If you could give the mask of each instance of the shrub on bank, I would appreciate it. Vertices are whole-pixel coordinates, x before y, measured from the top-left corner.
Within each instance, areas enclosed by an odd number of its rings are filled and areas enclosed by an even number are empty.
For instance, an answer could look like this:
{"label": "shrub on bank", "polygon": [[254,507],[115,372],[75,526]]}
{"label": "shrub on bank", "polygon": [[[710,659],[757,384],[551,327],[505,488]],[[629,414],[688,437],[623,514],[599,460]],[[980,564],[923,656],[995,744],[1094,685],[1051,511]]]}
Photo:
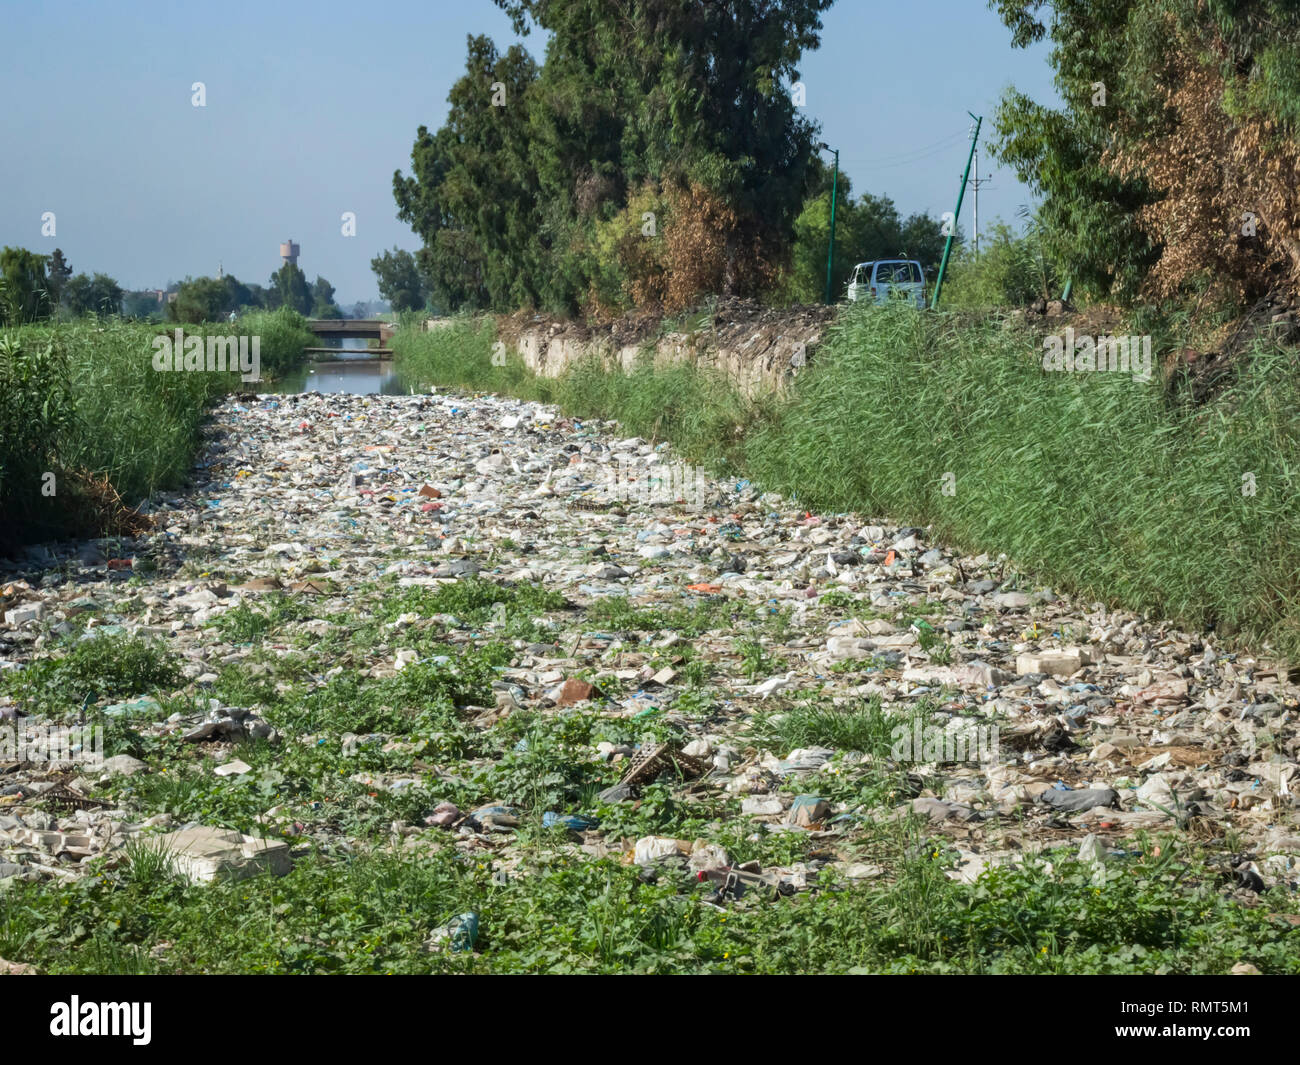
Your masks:
{"label": "shrub on bank", "polygon": [[[173,335],[176,327],[93,317],[23,326],[0,337],[0,515],[0,550],[63,535],[93,535],[118,531],[123,512],[158,490],[175,487],[188,475],[199,441],[199,427],[211,403],[229,392],[259,387],[241,381],[238,372],[158,372],[153,369],[154,339],[160,334]],[[288,310],[250,314],[234,322],[184,327],[187,335],[260,336],[261,375],[274,378],[295,364],[312,337],[302,316]]]}
{"label": "shrub on bank", "polygon": [[404,380],[422,389],[435,385],[475,391],[495,391],[546,402],[553,401],[552,382],[532,375],[517,354],[496,346],[495,328],[490,319],[465,315],[456,317],[435,329],[424,332],[421,321],[405,322],[390,342],[396,366]]}

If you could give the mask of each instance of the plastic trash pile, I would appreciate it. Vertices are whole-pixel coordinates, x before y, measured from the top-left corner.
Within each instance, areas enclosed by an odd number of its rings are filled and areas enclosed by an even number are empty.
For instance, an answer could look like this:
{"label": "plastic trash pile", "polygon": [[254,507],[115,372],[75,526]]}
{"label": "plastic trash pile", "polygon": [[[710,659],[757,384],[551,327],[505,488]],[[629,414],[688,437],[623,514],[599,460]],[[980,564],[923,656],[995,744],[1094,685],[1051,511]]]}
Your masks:
{"label": "plastic trash pile", "polygon": [[[906,820],[948,855],[950,876],[971,881],[985,869],[1064,843],[1094,864],[1127,860],[1121,841],[1140,828],[1178,831],[1209,842],[1233,833],[1237,852],[1224,858],[1243,893],[1297,881],[1297,688],[1283,663],[1221,649],[1216,639],[1052,594],[999,558],[956,556],[925,533],[852,514],[813,514],[744,480],[711,478],[677,460],[666,446],[620,436],[616,425],[575,422],[542,405],[484,396],[361,397],[336,394],[231,399],[216,411],[192,490],[152,500],[147,536],[36,548],[1,571],[0,671],[21,671],[74,640],[115,632],[160,640],[182,663],[177,686],[89,700],[92,716],[125,721],[141,736],[178,739],[224,788],[266,771],[234,756],[239,743],[274,753],[294,744],[385,754],[347,779],[364,796],[412,791],[429,799],[419,815],[345,846],[457,847],[511,876],[523,860],[519,833],[545,829],[571,854],[637,863],[647,875],[691,877],[720,906],[889,876],[888,865],[858,845],[874,831]],[[491,731],[515,714],[598,715],[622,731],[570,755],[598,769],[604,787],[535,808],[488,792],[466,801],[488,756],[441,751],[426,735],[352,732],[323,720],[309,735],[288,733],[269,708],[229,705],[208,694],[227,669],[267,672],[266,653],[286,664],[395,592],[473,581],[548,589],[567,603],[529,618],[531,635],[512,635],[504,620],[404,613],[346,663],[315,670],[308,684],[321,688],[346,669],[368,679],[456,667],[456,654],[423,655],[412,635],[434,630],[450,649],[505,644],[488,701],[461,709],[470,728]],[[204,879],[249,866],[249,834],[202,832],[110,785],[116,779],[159,771],[151,759],[20,758],[0,747],[0,878],[74,877],[142,834],[208,848],[191,859]],[[608,825],[610,815],[665,787],[680,802],[722,812],[699,837],[630,836]],[[329,796],[278,802],[259,815],[266,837],[341,843]],[[298,612],[263,644],[221,619],[262,608],[271,596],[288,597]],[[747,842],[784,833],[806,839],[802,860],[764,868],[745,853]],[[478,918],[466,913],[432,935],[430,949],[472,950]],[[0,729],[39,722],[13,694],[0,696]],[[836,722],[876,720],[885,730],[838,733]],[[527,739],[501,756],[528,765]],[[72,730],[81,708],[68,704],[57,725]],[[855,781],[895,781],[873,791]]]}

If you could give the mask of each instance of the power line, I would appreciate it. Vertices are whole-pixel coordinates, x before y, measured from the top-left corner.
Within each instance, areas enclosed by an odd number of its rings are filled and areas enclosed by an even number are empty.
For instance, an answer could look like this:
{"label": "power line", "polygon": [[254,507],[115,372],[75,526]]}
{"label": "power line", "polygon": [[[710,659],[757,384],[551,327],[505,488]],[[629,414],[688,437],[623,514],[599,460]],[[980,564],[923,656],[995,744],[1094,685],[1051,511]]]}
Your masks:
{"label": "power line", "polygon": [[902,165],[943,152],[950,145],[963,139],[967,134],[963,131],[958,131],[931,144],[890,155],[877,157],[877,161],[862,169],[880,169]]}
{"label": "power line", "polygon": [[945,154],[959,144],[959,140],[940,148],[896,162],[877,165],[869,165],[855,168],[869,171],[873,170],[888,169],[911,165],[920,162]]}
{"label": "power line", "polygon": [[885,160],[890,160],[902,156],[925,151],[948,143],[955,139],[967,135],[965,131],[957,130],[948,133],[936,141],[910,149],[879,157]]}

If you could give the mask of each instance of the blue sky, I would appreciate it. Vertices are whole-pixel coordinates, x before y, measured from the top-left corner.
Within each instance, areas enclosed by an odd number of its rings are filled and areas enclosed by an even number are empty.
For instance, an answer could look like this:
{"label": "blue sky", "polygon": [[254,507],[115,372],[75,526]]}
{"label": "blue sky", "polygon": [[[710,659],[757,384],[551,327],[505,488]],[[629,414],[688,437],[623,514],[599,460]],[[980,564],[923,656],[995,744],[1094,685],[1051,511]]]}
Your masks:
{"label": "blue sky", "polygon": [[[396,217],[390,182],[394,169],[407,170],[416,127],[443,123],[448,89],[464,68],[466,35],[486,32],[503,49],[515,41],[509,22],[490,0],[373,0],[369,4],[226,1],[219,5],[48,2],[36,5],[0,0],[6,60],[0,67],[0,243],[47,253],[60,246],[76,272],[107,272],[128,288],[154,287],[188,276],[215,275],[219,263],[244,281],[263,283],[278,266],[278,242],[291,237],[301,245],[301,268],[333,282],[341,305],[378,296],[369,259],[393,245],[415,250],[419,241]],[[1038,100],[1055,101],[1045,46],[1013,51],[1007,31],[980,0],[923,0],[909,5],[877,0],[842,0],[825,15],[821,49],[806,56],[801,68],[809,116],[819,121],[858,192],[892,196],[902,213],[951,211],[965,158],[970,111],[990,116],[1003,88],[1012,83]],[[981,229],[997,214],[1010,221],[1029,195],[1009,171],[996,170],[980,198]],[[341,235],[342,212],[356,212],[357,236]],[[191,106],[191,84],[206,84],[207,107]],[[56,237],[41,236],[41,215],[56,213]],[[523,43],[541,60],[545,38],[535,31]],[[961,222],[971,228],[969,193]],[[993,165],[982,153],[982,174]]]}

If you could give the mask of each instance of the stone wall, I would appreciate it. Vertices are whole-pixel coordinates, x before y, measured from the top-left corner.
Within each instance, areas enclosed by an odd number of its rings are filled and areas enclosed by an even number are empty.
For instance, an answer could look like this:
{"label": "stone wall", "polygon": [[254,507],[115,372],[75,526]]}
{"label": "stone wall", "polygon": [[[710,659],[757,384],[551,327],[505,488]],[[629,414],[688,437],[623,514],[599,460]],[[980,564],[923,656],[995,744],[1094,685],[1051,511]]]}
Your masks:
{"label": "stone wall", "polygon": [[[748,301],[722,300],[712,315],[688,327],[664,327],[662,320],[651,316],[629,317],[598,326],[524,313],[496,318],[497,335],[537,376],[557,378],[571,365],[588,357],[598,357],[610,368],[633,369],[640,358],[652,358],[658,368],[685,362],[723,372],[746,396],[784,388],[811,360],[834,316],[834,309],[820,306],[772,309]],[[430,320],[426,328],[437,328],[440,320]]]}

